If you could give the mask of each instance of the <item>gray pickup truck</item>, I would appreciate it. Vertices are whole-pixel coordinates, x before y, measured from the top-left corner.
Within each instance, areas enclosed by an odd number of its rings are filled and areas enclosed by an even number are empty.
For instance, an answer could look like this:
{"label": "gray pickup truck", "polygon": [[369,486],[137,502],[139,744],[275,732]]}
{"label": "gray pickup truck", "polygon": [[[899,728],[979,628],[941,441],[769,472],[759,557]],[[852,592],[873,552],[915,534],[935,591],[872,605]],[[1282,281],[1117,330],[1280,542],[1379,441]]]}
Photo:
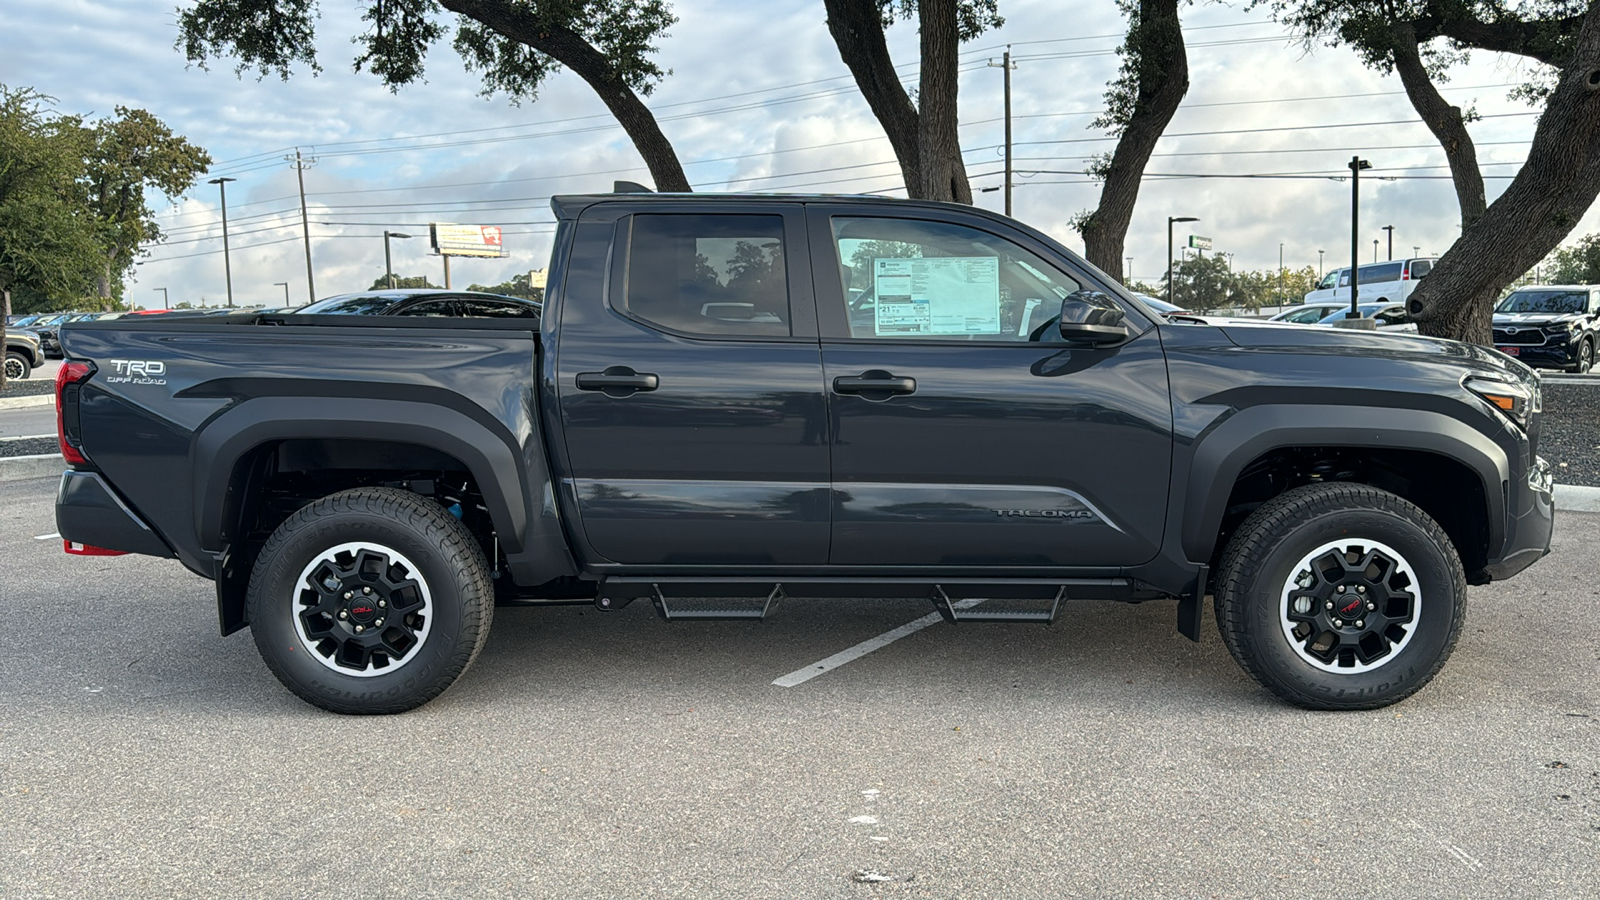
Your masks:
{"label": "gray pickup truck", "polygon": [[1549,470],[1537,456],[1541,384],[1531,369],[1491,350],[1441,340],[1274,325],[1171,324],[1057,242],[1017,221],[966,206],[854,197],[607,194],[560,197],[543,321],[299,315],[79,323],[62,329],[60,529],[74,553],[129,551],[173,558],[214,583],[223,633],[249,626],[268,667],[299,697],[338,713],[410,710],[444,692],[481,650],[496,603],[591,603],[607,611],[647,597],[665,618],[761,618],[784,598],[921,596],[953,622],[1051,622],[1073,598],[1175,602],[1178,629],[1198,640],[1207,594],[1228,650],[1270,691],[1305,708],[1366,710],[1418,691],[1447,660],[1462,625],[1468,585],[1510,577],[1548,553],[1553,519]]}

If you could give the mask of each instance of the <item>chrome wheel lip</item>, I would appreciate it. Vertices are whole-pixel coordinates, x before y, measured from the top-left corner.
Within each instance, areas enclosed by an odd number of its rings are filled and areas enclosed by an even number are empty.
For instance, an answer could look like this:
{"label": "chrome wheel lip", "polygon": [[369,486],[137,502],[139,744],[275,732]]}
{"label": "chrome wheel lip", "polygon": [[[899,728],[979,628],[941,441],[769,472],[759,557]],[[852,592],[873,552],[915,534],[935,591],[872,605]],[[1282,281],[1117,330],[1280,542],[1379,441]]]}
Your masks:
{"label": "chrome wheel lip", "polygon": [[[1299,660],[1321,671],[1342,675],[1356,675],[1374,671],[1394,661],[1415,638],[1423,611],[1423,594],[1415,569],[1404,556],[1383,542],[1361,538],[1346,538],[1324,543],[1306,554],[1291,568],[1280,593],[1277,610],[1281,633]],[[1402,573],[1408,577],[1409,585],[1405,591],[1412,599],[1410,621],[1404,625],[1405,633],[1399,641],[1388,640],[1389,649],[1379,660],[1365,664],[1358,658],[1350,665],[1339,665],[1336,660],[1330,663],[1309,653],[1303,641],[1294,635],[1294,629],[1302,622],[1289,618],[1294,594],[1305,592],[1299,583],[1302,574],[1311,568],[1313,561],[1339,550],[1347,551],[1358,549],[1363,555],[1375,551],[1388,557],[1396,565],[1389,578]]]}
{"label": "chrome wheel lip", "polygon": [[[404,668],[426,645],[435,613],[430,590],[417,565],[398,550],[374,542],[357,541],[342,543],[319,551],[301,571],[293,584],[290,600],[291,612],[296,638],[309,657],[327,670],[351,677],[368,678],[394,673]],[[319,642],[308,635],[300,613],[303,607],[301,596],[304,591],[318,591],[319,587],[310,580],[314,571],[326,564],[336,564],[339,556],[346,553],[359,556],[363,551],[383,556],[391,566],[399,565],[409,573],[408,583],[414,584],[421,598],[422,625],[410,632],[415,641],[402,656],[393,659],[386,665],[378,666],[369,661],[363,669],[342,665],[334,658],[320,649]]]}

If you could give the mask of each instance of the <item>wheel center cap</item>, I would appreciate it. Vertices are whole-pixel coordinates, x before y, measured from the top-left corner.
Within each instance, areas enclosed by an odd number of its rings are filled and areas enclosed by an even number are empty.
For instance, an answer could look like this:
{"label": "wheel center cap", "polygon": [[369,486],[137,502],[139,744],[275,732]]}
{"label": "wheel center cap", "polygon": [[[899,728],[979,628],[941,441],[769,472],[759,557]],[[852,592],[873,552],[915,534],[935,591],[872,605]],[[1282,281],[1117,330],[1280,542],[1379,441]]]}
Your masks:
{"label": "wheel center cap", "polygon": [[375,600],[370,597],[363,596],[348,602],[350,621],[367,626],[377,617],[378,611]]}
{"label": "wheel center cap", "polygon": [[1362,617],[1365,610],[1365,601],[1363,597],[1353,594],[1348,594],[1335,601],[1334,612],[1341,618],[1352,621]]}

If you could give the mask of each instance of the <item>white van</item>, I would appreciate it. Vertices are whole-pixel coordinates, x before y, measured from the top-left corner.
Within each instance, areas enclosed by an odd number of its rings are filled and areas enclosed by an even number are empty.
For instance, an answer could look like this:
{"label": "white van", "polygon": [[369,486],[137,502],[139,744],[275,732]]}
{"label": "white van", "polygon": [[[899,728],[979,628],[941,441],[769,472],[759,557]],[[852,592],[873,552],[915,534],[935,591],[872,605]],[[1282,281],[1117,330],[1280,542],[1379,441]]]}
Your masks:
{"label": "white van", "polygon": [[[1430,272],[1437,258],[1412,258],[1363,265],[1359,266],[1359,299],[1360,304],[1387,302],[1404,302],[1414,290],[1418,281]],[[1346,267],[1328,272],[1312,291],[1305,295],[1304,302],[1349,302],[1350,269]]]}

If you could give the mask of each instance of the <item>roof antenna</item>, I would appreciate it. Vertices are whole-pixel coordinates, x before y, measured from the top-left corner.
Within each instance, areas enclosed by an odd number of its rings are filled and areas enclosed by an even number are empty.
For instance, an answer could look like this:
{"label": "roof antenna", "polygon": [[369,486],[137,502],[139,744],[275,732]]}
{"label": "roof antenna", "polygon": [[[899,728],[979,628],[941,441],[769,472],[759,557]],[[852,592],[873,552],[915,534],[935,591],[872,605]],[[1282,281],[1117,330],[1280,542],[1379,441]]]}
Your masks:
{"label": "roof antenna", "polygon": [[652,189],[643,185],[634,182],[618,180],[614,182],[613,193],[621,194],[630,193],[653,193]]}

